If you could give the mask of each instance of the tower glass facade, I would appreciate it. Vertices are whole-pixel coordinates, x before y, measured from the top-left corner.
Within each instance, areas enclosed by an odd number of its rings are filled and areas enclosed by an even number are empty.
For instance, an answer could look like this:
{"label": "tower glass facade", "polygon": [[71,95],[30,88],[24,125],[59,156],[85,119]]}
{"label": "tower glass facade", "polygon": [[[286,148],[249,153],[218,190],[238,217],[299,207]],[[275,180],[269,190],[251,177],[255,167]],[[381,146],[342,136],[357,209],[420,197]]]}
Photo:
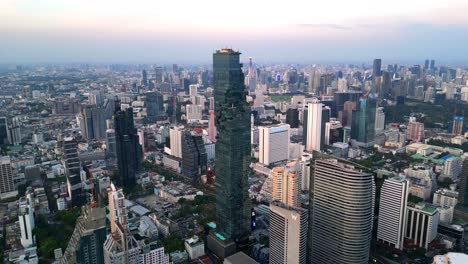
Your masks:
{"label": "tower glass facade", "polygon": [[250,124],[250,109],[246,101],[246,93],[242,68],[240,61],[240,53],[229,49],[222,49],[213,54],[214,84],[214,91],[217,134],[215,170],[216,168],[216,204],[217,236],[222,238],[236,240],[248,234],[250,229],[250,202],[248,194],[248,176],[250,172],[250,156],[251,150],[250,139],[251,135]]}
{"label": "tower glass facade", "polygon": [[137,133],[137,131],[134,126],[133,113],[133,109],[129,107],[126,111],[118,110],[115,112],[114,117],[115,134],[118,169],[119,169],[116,181],[119,186],[132,187],[136,181],[136,173],[140,166],[142,155],[142,150]]}
{"label": "tower glass facade", "polygon": [[375,129],[376,107],[376,100],[369,98],[361,98],[358,103],[356,108],[353,112],[352,120],[351,133],[351,139],[355,140],[362,143],[369,143],[375,140]]}

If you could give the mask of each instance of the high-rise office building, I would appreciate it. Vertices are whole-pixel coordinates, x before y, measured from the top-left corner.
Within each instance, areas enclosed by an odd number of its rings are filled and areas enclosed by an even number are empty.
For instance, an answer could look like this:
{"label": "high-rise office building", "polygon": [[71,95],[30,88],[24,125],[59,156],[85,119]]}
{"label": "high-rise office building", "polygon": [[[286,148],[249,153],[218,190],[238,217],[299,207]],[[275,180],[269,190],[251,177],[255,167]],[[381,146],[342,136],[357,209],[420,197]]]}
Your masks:
{"label": "high-rise office building", "polygon": [[286,124],[289,124],[291,128],[298,128],[299,126],[299,112],[297,108],[297,106],[293,106],[289,108],[288,108],[286,112]]}
{"label": "high-rise office building", "polygon": [[288,206],[300,206],[300,194],[301,176],[300,163],[297,161],[293,162],[289,162],[286,166],[276,167],[271,170],[272,178],[272,199],[278,201]]}
{"label": "high-rise office building", "polygon": [[100,107],[103,105],[104,99],[103,93],[99,90],[94,90],[89,93],[88,98],[89,105],[94,105]]}
{"label": "high-rise office building", "polygon": [[11,124],[9,127],[9,134],[8,132],[9,138],[9,143],[16,146],[17,144],[18,146],[21,142],[21,132],[20,130],[21,122],[19,118],[20,117],[13,117],[11,120]]}
{"label": "high-rise office building", "polygon": [[161,84],[163,81],[163,68],[159,66],[155,68],[155,80],[156,84]]}
{"label": "high-rise office building", "polygon": [[0,146],[4,146],[9,144],[8,137],[8,125],[7,118],[5,117],[0,117]]}
{"label": "high-rise office building", "polygon": [[116,177],[116,183],[120,186],[129,187],[129,188],[133,187],[136,182],[136,174],[140,167],[142,156],[142,150],[134,123],[133,116],[133,108],[129,108],[125,111],[118,109],[114,114],[114,120],[116,144],[116,149],[118,169],[118,177]]}
{"label": "high-rise office building", "polygon": [[382,107],[378,107],[376,110],[375,126],[375,130],[377,134],[378,133],[382,132],[385,128],[385,115],[384,108]]}
{"label": "high-rise office building", "polygon": [[147,86],[148,86],[148,85],[147,71],[146,70],[142,70],[142,85]]}
{"label": "high-rise office building", "polygon": [[269,250],[270,253],[269,264],[306,264],[306,259],[307,233],[308,219],[307,210],[303,208],[287,206],[279,202],[271,202],[270,207]]}
{"label": "high-rise office building", "polygon": [[356,108],[353,112],[351,131],[351,139],[358,143],[358,144],[362,144],[367,146],[371,144],[375,139],[375,130],[376,108],[376,101],[372,98],[361,98],[358,103]]}
{"label": "high-rise office building", "polygon": [[331,145],[334,143],[339,142],[343,142],[344,138],[344,131],[340,121],[334,120],[328,121],[330,122],[325,123],[325,131],[324,133],[325,137],[324,144],[327,145]]}
{"label": "high-rise office building", "polygon": [[147,121],[151,122],[155,122],[159,119],[158,118],[164,115],[164,104],[163,97],[160,92],[155,91],[151,92],[145,93],[146,99],[145,97],[145,101],[147,116]]}
{"label": "high-rise office building", "polygon": [[88,263],[91,264],[104,264],[104,250],[103,245],[106,240],[106,209],[97,207],[93,209],[90,205],[86,205],[81,208],[81,214],[77,219],[74,231],[70,239],[62,257],[59,261],[60,264]]}
{"label": "high-rise office building", "polygon": [[435,60],[431,60],[430,63],[430,68],[433,72],[435,69]]}
{"label": "high-rise office building", "polygon": [[201,175],[207,171],[207,155],[202,136],[194,135],[188,131],[184,131],[182,135],[182,161],[181,165],[182,173],[188,176],[192,177]]}
{"label": "high-rise office building", "polygon": [[[198,84],[192,84],[190,85],[189,86],[189,94],[190,98],[196,97],[198,94]],[[191,102],[194,103],[196,102]]]}
{"label": "high-rise office building", "polygon": [[232,243],[244,237],[250,233],[250,202],[248,192],[248,176],[250,172],[251,137],[250,122],[250,108],[246,100],[246,91],[244,83],[244,76],[240,59],[240,52],[236,52],[231,49],[223,49],[217,51],[213,56],[214,86],[216,125],[218,132],[215,153],[216,181],[215,185],[216,191],[216,215],[217,225],[215,235],[208,236],[208,247],[216,253],[219,257],[223,258],[235,252],[235,248]]}
{"label": "high-rise office building", "polygon": [[94,139],[100,140],[105,138],[106,123],[105,114],[105,110],[99,106],[95,105],[84,105],[81,110],[81,119],[83,122],[81,126],[83,137],[89,140]]}
{"label": "high-rise office building", "polygon": [[34,214],[34,207],[35,209],[34,200],[34,194],[31,192],[27,192],[26,195],[19,200],[19,205],[18,220],[20,225],[21,239],[21,245],[25,248],[35,245],[35,239],[33,231],[35,227]]}
{"label": "high-rise office building", "polygon": [[373,64],[373,73],[372,73],[374,77],[378,77],[382,76],[381,66],[382,60],[380,59],[374,59]]}
{"label": "high-rise office building", "polygon": [[372,174],[364,171],[357,167],[334,159],[316,159],[314,165],[312,178],[310,183],[309,224],[309,263],[368,263],[373,221],[374,199],[375,187]]}
{"label": "high-rise office building", "polygon": [[380,205],[378,222],[377,233],[377,240],[392,247],[402,250],[403,248],[404,229],[406,221],[406,209],[408,194],[409,183],[404,178],[390,178],[385,180],[382,186],[380,200]]}
{"label": "high-rise office building", "polygon": [[460,116],[455,116],[453,120],[452,134],[455,135],[462,135],[464,129],[463,124],[464,126],[464,117]]}
{"label": "high-rise office building", "polygon": [[427,59],[425,60],[424,69],[427,70],[429,69],[429,60]]}
{"label": "high-rise office building", "polygon": [[116,143],[115,130],[113,129],[107,129],[106,132],[106,154],[107,158],[111,159],[115,159],[117,155],[116,152]]}
{"label": "high-rise office building", "polygon": [[81,169],[80,165],[80,161],[78,155],[78,144],[74,137],[65,137],[61,143],[62,147],[63,159],[62,159],[65,170],[65,174],[67,179],[68,194],[73,206],[79,206],[83,205],[86,200],[86,196],[83,190],[82,182],[80,174]]}
{"label": "high-rise office building", "polygon": [[304,133],[303,133],[305,149],[308,151],[320,151],[321,143],[322,121],[322,104],[319,99],[314,98],[311,102],[306,105],[304,112]]}
{"label": "high-rise office building", "polygon": [[289,125],[285,124],[279,125],[264,126],[258,127],[259,131],[259,162],[263,164],[268,165],[278,162],[288,160],[289,158],[289,154],[290,132]]}
{"label": "high-rise office building", "polygon": [[405,238],[411,240],[413,244],[418,247],[428,249],[429,243],[436,239],[439,221],[439,210],[436,206],[422,202],[417,204],[409,203],[407,207],[407,213],[405,229]]}
{"label": "high-rise office building", "polygon": [[309,84],[308,91],[309,94],[317,94],[319,86],[320,86],[320,73],[315,65],[313,65],[311,69],[311,71],[309,75],[309,81],[308,79]]}

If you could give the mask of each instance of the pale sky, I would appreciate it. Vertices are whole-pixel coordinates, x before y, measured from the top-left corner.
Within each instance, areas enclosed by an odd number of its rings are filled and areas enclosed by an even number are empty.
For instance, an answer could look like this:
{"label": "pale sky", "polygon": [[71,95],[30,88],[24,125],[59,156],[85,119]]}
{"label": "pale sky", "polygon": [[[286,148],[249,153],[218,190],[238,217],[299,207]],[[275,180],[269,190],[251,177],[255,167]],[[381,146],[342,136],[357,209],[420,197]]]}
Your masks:
{"label": "pale sky", "polygon": [[314,63],[321,62],[366,62],[376,57],[389,61],[411,61],[422,63],[426,58],[453,63],[468,63],[468,0],[395,0],[389,1],[367,0],[290,0],[286,1],[250,0],[225,1],[221,0],[132,0],[0,0],[0,63],[62,63],[75,62],[104,63],[108,62],[153,63],[210,63],[213,50],[223,47],[231,47],[239,50],[246,56],[252,56],[258,62]]}

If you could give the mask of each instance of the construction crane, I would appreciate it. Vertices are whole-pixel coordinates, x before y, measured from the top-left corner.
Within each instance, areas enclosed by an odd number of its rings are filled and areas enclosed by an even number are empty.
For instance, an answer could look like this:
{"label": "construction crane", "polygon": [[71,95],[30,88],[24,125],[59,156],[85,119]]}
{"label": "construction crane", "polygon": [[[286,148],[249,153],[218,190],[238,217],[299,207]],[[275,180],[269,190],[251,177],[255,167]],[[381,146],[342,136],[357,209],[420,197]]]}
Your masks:
{"label": "construction crane", "polygon": [[94,189],[95,189],[94,182],[94,177],[93,175],[87,167],[86,165],[83,165],[83,170],[85,171],[87,179],[89,179],[91,187],[91,205],[90,203],[91,208],[95,208],[96,206]]}

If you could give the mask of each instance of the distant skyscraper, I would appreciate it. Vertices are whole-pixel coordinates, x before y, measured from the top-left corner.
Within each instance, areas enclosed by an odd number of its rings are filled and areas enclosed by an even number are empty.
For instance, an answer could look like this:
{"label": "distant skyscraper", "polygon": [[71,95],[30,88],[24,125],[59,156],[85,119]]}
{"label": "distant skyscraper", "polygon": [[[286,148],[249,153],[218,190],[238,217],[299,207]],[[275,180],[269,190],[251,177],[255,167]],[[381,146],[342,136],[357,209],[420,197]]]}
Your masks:
{"label": "distant skyscraper", "polygon": [[377,240],[382,243],[401,250],[403,249],[404,230],[406,218],[406,209],[408,194],[409,183],[404,178],[389,178],[384,181],[381,192],[377,234]]}
{"label": "distant skyscraper", "polygon": [[162,67],[156,67],[155,70],[155,80],[156,84],[159,84],[163,82],[163,71]]}
{"label": "distant skyscraper", "polygon": [[374,199],[375,187],[372,174],[363,171],[340,161],[329,159],[315,161],[313,179],[311,179],[309,211],[309,263],[368,263],[373,221]]}
{"label": "distant skyscraper", "polygon": [[453,120],[452,134],[455,135],[462,135],[463,131],[464,119],[462,116],[455,116]]}
{"label": "distant skyscraper", "polygon": [[375,126],[375,130],[377,134],[378,133],[382,132],[385,128],[385,115],[384,108],[382,107],[378,107],[376,110]]}
{"label": "distant skyscraper", "polygon": [[182,126],[175,126],[170,128],[169,135],[169,139],[170,147],[165,150],[166,152],[167,153],[173,156],[180,158],[182,158],[182,136],[184,131],[184,127]]}
{"label": "distant skyscraper", "polygon": [[13,117],[9,129],[9,143],[13,145],[19,145],[21,142],[21,132],[20,130],[21,122],[19,118],[20,117]]}
{"label": "distant skyscraper", "polygon": [[381,66],[382,60],[380,59],[374,59],[373,66],[373,76],[376,77],[382,76]]}
{"label": "distant skyscraper", "polygon": [[208,247],[212,250],[217,250],[216,254],[222,258],[234,252],[229,241],[235,241],[242,238],[250,233],[250,202],[248,192],[248,176],[250,172],[250,155],[251,151],[250,136],[250,109],[246,101],[246,91],[244,83],[244,77],[239,58],[241,54],[230,49],[223,49],[217,51],[213,56],[214,86],[216,125],[218,132],[217,141],[215,150],[216,154],[215,166],[216,170],[216,216],[217,224],[215,236],[208,236]]}
{"label": "distant skyscraper", "polygon": [[116,153],[116,145],[115,130],[113,129],[107,129],[106,132],[106,153],[107,157],[111,159],[115,159],[117,154]]}
{"label": "distant skyscraper", "polygon": [[25,248],[35,245],[35,239],[33,231],[35,227],[34,214],[34,207],[35,209],[34,200],[34,194],[30,192],[27,192],[25,197],[22,197],[19,201],[19,205],[18,220],[20,225],[21,239],[21,245]]}
{"label": "distant skyscraper", "polygon": [[99,106],[95,105],[84,105],[81,110],[81,117],[83,122],[81,126],[83,137],[89,140],[96,139],[100,140],[105,138],[106,123],[105,116],[105,110]]}
{"label": "distant skyscraper", "polygon": [[144,70],[142,72],[142,85],[147,86],[148,86],[148,83],[147,72],[148,71]]}
{"label": "distant skyscraper", "polygon": [[375,129],[376,107],[376,100],[369,98],[361,98],[358,103],[356,108],[353,112],[351,131],[351,139],[363,144],[367,145],[374,141],[375,137]]}
{"label": "distant skyscraper", "polygon": [[289,152],[290,134],[289,125],[285,124],[280,125],[264,126],[258,127],[259,131],[259,162],[266,165],[269,165],[280,161],[284,161],[289,159]]}
{"label": "distant skyscraper", "polygon": [[75,229],[69,241],[62,258],[59,261],[60,264],[86,263],[93,264],[104,264],[104,256],[103,245],[106,240],[106,212],[105,208],[93,208],[88,205],[86,205],[81,208],[81,213],[76,222]]}
{"label": "distant skyscraper", "polygon": [[307,210],[303,208],[286,206],[284,204],[277,202],[270,203],[270,212],[269,247],[270,253],[269,264],[306,264],[306,259],[307,233],[308,219]]}
{"label": "distant skyscraper", "polygon": [[429,69],[429,60],[427,59],[425,60],[424,69],[427,70]]}
{"label": "distant skyscraper", "polygon": [[164,107],[163,105],[164,103],[162,95],[158,92],[156,91],[152,91],[154,92],[149,92],[144,94],[146,97],[145,101],[146,105],[147,119],[148,121],[153,123],[157,121],[159,117],[164,115]]}
{"label": "distant skyscraper", "polygon": [[0,146],[4,146],[9,144],[8,137],[8,125],[7,118],[5,117],[0,117]]}
{"label": "distant skyscraper", "polygon": [[435,69],[435,60],[431,60],[430,63],[430,68],[433,72]]}
{"label": "distant skyscraper", "polygon": [[309,94],[313,94],[317,95],[318,89],[318,88],[320,85],[320,74],[315,65],[313,65],[311,69],[311,71],[309,75],[309,81],[308,79],[309,84],[308,91]]}
{"label": "distant skyscraper", "polygon": [[133,108],[129,108],[125,111],[118,109],[114,114],[114,120],[116,144],[116,149],[118,168],[118,176],[115,181],[121,186],[130,188],[133,187],[136,182],[136,172],[139,170],[142,157],[142,148],[139,143],[139,139],[134,125],[133,114]]}
{"label": "distant skyscraper", "polygon": [[78,157],[78,144],[76,140],[72,137],[66,137],[62,142],[63,161],[65,169],[65,173],[67,181],[68,194],[72,202],[72,206],[80,206],[84,204],[86,200],[86,196],[84,192],[83,193],[83,188],[80,173],[81,170],[80,161]]}
{"label": "distant skyscraper", "polygon": [[272,181],[273,186],[272,191],[272,199],[278,201],[288,206],[300,206],[300,196],[301,174],[300,165],[298,161],[293,162],[285,166],[277,167],[273,168],[271,172],[273,180]]}
{"label": "distant skyscraper", "polygon": [[322,122],[322,106],[321,101],[315,98],[311,102],[306,105],[304,112],[304,136],[303,134],[305,140],[304,144],[307,151],[320,151],[321,142]]}

